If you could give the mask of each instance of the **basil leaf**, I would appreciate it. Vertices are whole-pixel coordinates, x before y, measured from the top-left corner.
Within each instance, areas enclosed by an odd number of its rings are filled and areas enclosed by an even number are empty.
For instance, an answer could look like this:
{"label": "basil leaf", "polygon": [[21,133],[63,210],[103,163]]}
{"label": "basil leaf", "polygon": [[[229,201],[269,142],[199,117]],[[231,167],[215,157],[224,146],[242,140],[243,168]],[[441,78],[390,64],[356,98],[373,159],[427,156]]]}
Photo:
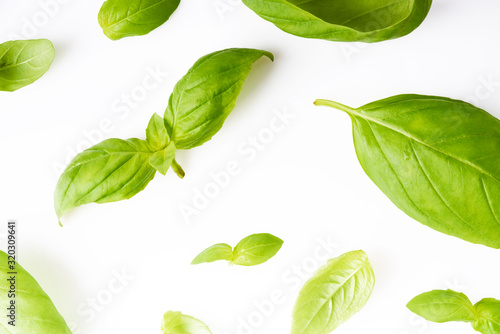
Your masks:
{"label": "basil leaf", "polygon": [[430,9],[432,0],[408,0],[404,1],[388,0],[367,0],[363,1],[343,0],[243,0],[243,3],[262,18],[271,22],[284,31],[296,36],[346,42],[358,41],[363,42],[378,42],[405,36],[417,28],[424,20]]}
{"label": "basil leaf", "polygon": [[347,112],[352,120],[356,152],[361,165],[369,177],[389,198],[398,207],[412,218],[438,231],[472,242],[500,249],[500,139],[500,121],[482,110],[464,102],[441,97],[413,95],[400,95],[372,103],[356,109],[326,100],[317,100],[316,104],[330,106]]}
{"label": "basil leaf", "polygon": [[[5,307],[2,315],[0,318],[0,332],[5,333],[42,333],[65,334],[72,334],[64,319],[59,313],[49,297],[36,281],[22,266],[17,263],[14,265],[16,270],[12,270],[8,261],[11,260],[6,253],[0,250],[0,272],[2,278],[0,282],[0,290],[2,294],[2,306]],[[12,300],[16,300],[14,305],[16,314],[15,326],[8,324],[11,320],[8,316]],[[7,299],[7,295],[11,289],[11,276],[15,276],[15,299]],[[9,274],[14,271],[16,275]]]}
{"label": "basil leaf", "polygon": [[252,266],[264,263],[277,254],[283,244],[283,240],[268,233],[263,233],[261,234],[253,234],[243,239],[234,247],[232,263],[237,265],[246,266]]}
{"label": "basil leaf", "polygon": [[112,40],[117,40],[125,37],[134,36],[145,35],[164,24],[178,7],[180,0],[106,0],[103,4],[99,12],[98,21],[105,35]]}
{"label": "basil leaf", "polygon": [[191,264],[207,263],[222,260],[228,261],[232,264],[243,266],[252,266],[264,263],[274,256],[279,251],[283,244],[283,240],[267,233],[263,233],[261,234],[253,234],[243,239],[235,246],[234,251],[229,244],[222,243],[214,245],[206,249],[195,258]]}
{"label": "basil leaf", "polygon": [[46,39],[40,39],[36,40],[23,40],[11,41],[0,44],[0,90],[12,92],[28,85],[34,82],[44,75],[50,67],[55,56],[55,51],[51,42]]}
{"label": "basil leaf", "polygon": [[251,49],[228,49],[209,54],[199,59],[181,80],[177,83],[171,96],[164,116],[170,134],[178,149],[189,149],[203,144],[219,131],[228,115],[233,109],[237,98],[242,88],[243,83],[249,72],[253,63],[264,55],[273,60],[273,55],[266,51]]}
{"label": "basil leaf", "polygon": [[436,290],[424,293],[416,297],[409,302],[407,306],[412,312],[430,321],[440,323],[452,321],[473,322],[477,321],[477,316],[474,310],[474,307],[467,296],[461,293],[450,290]]}
{"label": "basil leaf", "polygon": [[153,151],[160,150],[166,147],[170,141],[169,137],[164,121],[162,117],[155,113],[150,120],[150,121],[146,130],[146,140],[148,144]]}
{"label": "basil leaf", "polygon": [[232,261],[233,255],[232,248],[229,244],[221,243],[220,244],[216,244],[206,249],[197,256],[191,263],[193,265],[204,263],[208,263],[220,260]]}
{"label": "basil leaf", "polygon": [[492,298],[486,298],[475,304],[475,308],[479,318],[477,322],[472,325],[475,330],[484,334],[500,334],[500,301]]}
{"label": "basil leaf", "polygon": [[292,334],[327,334],[331,332],[364,307],[372,292],[375,281],[374,274],[365,251],[353,251],[344,254],[337,258],[332,259],[315,273],[312,278],[305,283],[300,292],[293,311]]}
{"label": "basil leaf", "polygon": [[148,163],[152,153],[145,141],[133,138],[128,140],[114,139],[108,139],[86,150],[75,157],[66,169],[57,183],[55,195],[55,208],[58,218],[71,209],[84,204],[93,203],[106,203],[130,198],[145,188],[155,175],[156,170]]}
{"label": "basil leaf", "polygon": [[173,162],[175,155],[176,148],[174,143],[172,141],[165,149],[158,151],[151,155],[150,160],[149,158],[150,165],[160,172],[162,175],[166,175],[167,172]]}
{"label": "basil leaf", "polygon": [[212,334],[207,325],[201,321],[190,316],[184,315],[180,312],[167,311],[164,316],[161,329],[163,334]]}

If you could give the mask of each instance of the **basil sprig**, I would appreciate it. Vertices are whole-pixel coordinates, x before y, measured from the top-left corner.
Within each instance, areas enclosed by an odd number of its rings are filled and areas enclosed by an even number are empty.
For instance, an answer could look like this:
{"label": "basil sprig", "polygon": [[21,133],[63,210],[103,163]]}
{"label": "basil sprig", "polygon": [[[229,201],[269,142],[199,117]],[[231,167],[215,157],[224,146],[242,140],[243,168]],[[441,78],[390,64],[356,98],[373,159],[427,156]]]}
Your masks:
{"label": "basil sprig", "polygon": [[157,115],[153,115],[146,130],[146,140],[134,138],[125,140],[119,139],[108,139],[80,153],[72,160],[59,179],[56,187],[54,200],[56,213],[59,218],[65,213],[73,208],[90,203],[106,203],[130,198],[145,188],[158,171],[162,174],[166,173],[170,167],[182,178],[185,173],[175,159],[176,149],[189,149],[200,145],[209,140],[219,131],[228,115],[233,109],[244,82],[254,62],[264,56],[273,59],[273,55],[266,51],[251,49],[229,49],[215,52],[201,58],[176,85],[170,98],[164,119]]}
{"label": "basil sprig", "polygon": [[354,142],[359,161],[366,173],[394,204],[412,218],[438,231],[470,242],[500,249],[500,121],[485,111],[465,102],[442,97],[414,95],[399,95],[371,103],[359,108],[351,108],[332,101],[318,100],[315,104],[328,106],[345,111],[352,118]]}

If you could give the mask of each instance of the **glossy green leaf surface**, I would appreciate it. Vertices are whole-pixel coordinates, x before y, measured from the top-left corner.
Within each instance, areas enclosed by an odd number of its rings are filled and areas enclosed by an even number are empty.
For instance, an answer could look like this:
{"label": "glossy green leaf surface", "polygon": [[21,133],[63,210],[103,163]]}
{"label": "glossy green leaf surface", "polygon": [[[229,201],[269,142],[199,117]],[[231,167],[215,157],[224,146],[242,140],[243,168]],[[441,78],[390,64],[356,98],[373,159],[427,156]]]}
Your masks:
{"label": "glossy green leaf surface", "polygon": [[220,243],[209,247],[199,254],[191,263],[192,265],[204,263],[208,263],[216,261],[223,260],[231,262],[233,257],[232,247],[229,245],[224,243]]}
{"label": "glossy green leaf surface", "polygon": [[117,40],[126,37],[144,35],[164,24],[178,7],[180,0],[106,0],[103,4],[99,12],[98,21],[105,35],[112,40]]}
{"label": "glossy green leaf surface", "polygon": [[207,325],[201,321],[197,319],[179,312],[168,311],[164,316],[161,328],[161,333],[164,334],[212,334]]}
{"label": "glossy green leaf surface", "polygon": [[108,139],[86,150],[75,157],[61,176],[56,186],[55,199],[55,209],[59,218],[70,209],[89,203],[106,203],[130,198],[145,188],[155,175],[156,170],[150,165],[149,160],[152,153],[145,141],[133,138],[128,140],[114,139]]}
{"label": "glossy green leaf surface", "polygon": [[353,251],[344,254],[339,257],[329,260],[327,264],[321,268],[305,283],[300,292],[293,311],[292,334],[326,334],[330,333],[364,307],[372,292],[375,282],[375,276],[365,251]]}
{"label": "glossy green leaf surface", "polygon": [[170,134],[178,149],[189,149],[201,145],[212,138],[221,128],[229,113],[233,110],[237,98],[242,88],[245,79],[250,71],[253,63],[264,56],[273,59],[272,54],[266,51],[251,49],[229,49],[209,54],[199,59],[183,78],[177,83],[171,96],[164,116]]}
{"label": "glossy green leaf surface", "polygon": [[[56,308],[48,296],[33,277],[20,265],[17,262],[14,269],[17,274],[15,276],[15,298],[9,298],[8,295],[11,291],[11,284],[8,280],[12,275],[8,273],[13,271],[8,262],[8,255],[0,250],[0,271],[1,275],[0,288],[0,301],[4,309],[0,321],[0,333],[24,334],[28,333],[33,334],[51,333],[52,334],[72,334],[65,321]],[[15,300],[16,315],[15,326],[13,326],[8,323],[11,319],[7,317],[7,307],[10,307],[11,300]]]}
{"label": "glossy green leaf surface", "polygon": [[412,312],[430,321],[440,323],[452,321],[473,322],[477,320],[477,317],[472,304],[468,297],[462,293],[457,292],[450,290],[436,290],[424,293],[416,297],[409,302],[407,306]]}
{"label": "glossy green leaf surface", "polygon": [[414,95],[400,95],[371,103],[356,109],[326,100],[318,100],[315,104],[330,106],[347,112],[352,119],[354,143],[359,161],[365,172],[393,203],[412,218],[438,231],[475,243],[500,249],[500,121],[483,110],[464,102],[441,97]]}
{"label": "glossy green leaf surface", "polygon": [[492,298],[486,298],[473,305],[470,301],[464,294],[450,290],[434,290],[420,295],[411,300],[407,306],[411,311],[427,320],[439,323],[453,321],[469,322],[475,330],[483,334],[500,334],[500,301]]}
{"label": "glossy green leaf surface", "polygon": [[233,249],[230,245],[223,243],[214,245],[206,249],[195,258],[191,264],[207,263],[221,260],[225,260],[233,264],[243,266],[252,266],[261,264],[274,257],[283,245],[283,240],[277,237],[267,233],[262,233],[258,234],[254,234],[244,238]]}
{"label": "glossy green leaf surface", "polygon": [[11,41],[0,44],[0,90],[12,92],[28,85],[34,82],[44,75],[49,69],[55,56],[55,51],[51,42],[46,39],[40,39],[36,40],[23,40]]}
{"label": "glossy green leaf surface", "polygon": [[296,36],[346,42],[358,41],[363,42],[378,42],[405,36],[414,30],[423,22],[431,7],[432,0],[243,0],[244,4],[264,19],[271,22],[284,31]]}

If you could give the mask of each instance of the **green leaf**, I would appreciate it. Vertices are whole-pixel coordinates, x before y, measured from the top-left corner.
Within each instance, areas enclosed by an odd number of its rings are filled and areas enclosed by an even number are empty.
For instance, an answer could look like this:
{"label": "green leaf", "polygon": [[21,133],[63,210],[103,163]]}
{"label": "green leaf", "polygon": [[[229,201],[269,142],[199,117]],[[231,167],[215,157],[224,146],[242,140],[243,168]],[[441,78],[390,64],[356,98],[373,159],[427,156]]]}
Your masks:
{"label": "green leaf", "polygon": [[156,170],[150,165],[149,160],[152,153],[145,141],[133,138],[128,140],[114,139],[108,139],[86,150],[75,157],[61,176],[57,184],[55,194],[55,209],[59,218],[70,209],[89,203],[104,203],[117,201],[130,198],[145,188],[155,175]]}
{"label": "green leaf", "polygon": [[222,260],[228,261],[232,264],[243,266],[252,266],[264,263],[274,256],[280,249],[283,244],[282,240],[268,233],[263,233],[261,234],[253,234],[243,239],[235,246],[234,251],[229,244],[222,243],[214,245],[206,249],[195,258],[191,264],[207,263]]}
{"label": "green leaf", "polygon": [[178,149],[189,149],[203,144],[219,131],[228,115],[233,109],[237,98],[242,88],[245,79],[250,71],[252,64],[263,56],[273,59],[272,54],[266,51],[250,49],[228,49],[209,54],[199,59],[183,78],[177,83],[171,96],[164,116],[170,134]]}
{"label": "green leaf", "polygon": [[423,22],[431,7],[432,0],[365,0],[361,1],[345,0],[244,0],[242,2],[262,18],[271,22],[284,31],[296,36],[346,42],[358,41],[363,42],[378,42],[405,36],[414,30]]}
{"label": "green leaf", "polygon": [[0,44],[0,90],[12,92],[28,85],[34,82],[44,75],[50,67],[55,56],[55,51],[51,42],[46,39],[40,39],[36,40],[23,40],[11,41]]}
{"label": "green leaf", "polygon": [[207,325],[206,325],[201,321],[190,316],[184,315],[180,312],[167,311],[164,316],[161,329],[163,334],[212,334]]}
{"label": "green leaf", "polygon": [[472,325],[475,330],[484,334],[500,334],[500,301],[492,298],[486,298],[474,305],[479,318],[477,322]]}
{"label": "green leaf", "polygon": [[436,290],[424,293],[412,299],[406,306],[414,313],[430,321],[440,323],[452,321],[473,322],[477,321],[477,317],[472,304],[467,296],[461,293],[450,290]]}
{"label": "green leaf", "polygon": [[146,140],[151,149],[151,150],[155,151],[164,149],[168,144],[170,140],[167,130],[165,126],[164,120],[162,117],[155,113],[151,118],[146,131]]}
{"label": "green leaf", "polygon": [[399,95],[354,109],[332,101],[318,100],[316,104],[329,106],[348,112],[353,124],[354,142],[358,158],[364,170],[371,179],[389,198],[398,207],[412,218],[438,231],[475,243],[500,249],[500,121],[483,110],[464,102],[441,97],[413,95]]}
{"label": "green leaf", "polygon": [[246,266],[252,266],[264,263],[277,254],[283,244],[283,240],[268,233],[263,233],[261,234],[253,234],[243,239],[234,247],[232,263],[237,265]]}
{"label": "green leaf", "polygon": [[[0,250],[0,270],[2,279],[0,281],[1,303],[4,312],[0,318],[0,333],[31,333],[72,334],[64,319],[59,313],[49,297],[32,276],[20,265],[16,262],[14,271],[11,269],[8,261],[11,260],[6,253]],[[15,326],[7,324],[11,320],[7,316],[7,307],[10,307],[11,300],[15,300],[16,316]],[[15,276],[15,298],[8,298],[8,293],[11,289],[11,284],[9,280],[11,276]],[[13,271],[18,274],[12,275]]]}
{"label": "green leaf", "polygon": [[206,249],[197,256],[191,263],[193,265],[204,263],[208,263],[221,260],[232,261],[233,254],[232,249],[230,245],[223,243],[219,243],[221,244],[216,244]]}
{"label": "green leaf", "polygon": [[176,149],[175,145],[172,141],[164,150],[158,151],[151,155],[149,161],[151,166],[158,170],[162,175],[166,175],[167,172],[173,162],[175,155]]}
{"label": "green leaf", "polygon": [[147,34],[165,23],[177,8],[181,0],[107,0],[102,6],[99,12],[98,19],[100,25],[103,30],[104,34],[112,40],[117,40],[126,37],[143,35]]}
{"label": "green leaf", "polygon": [[293,311],[292,334],[327,334],[331,332],[364,307],[372,292],[375,281],[375,277],[367,256],[363,251],[353,251],[344,254],[337,258],[332,259],[315,273],[312,278],[305,283],[300,292]]}

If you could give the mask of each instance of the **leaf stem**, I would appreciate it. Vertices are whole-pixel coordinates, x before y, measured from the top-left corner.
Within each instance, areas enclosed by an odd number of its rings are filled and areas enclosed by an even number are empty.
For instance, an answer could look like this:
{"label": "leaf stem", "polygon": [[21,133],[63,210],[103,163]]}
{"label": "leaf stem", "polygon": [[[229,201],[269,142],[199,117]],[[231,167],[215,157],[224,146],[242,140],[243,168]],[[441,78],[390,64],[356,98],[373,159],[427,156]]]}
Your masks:
{"label": "leaf stem", "polygon": [[182,179],[184,178],[185,174],[184,170],[182,168],[177,162],[174,157],[171,166],[174,172]]}
{"label": "leaf stem", "polygon": [[314,103],[315,105],[320,106],[326,106],[330,107],[347,112],[348,114],[352,114],[355,110],[356,109],[347,106],[340,103],[328,100],[322,99],[317,99]]}

